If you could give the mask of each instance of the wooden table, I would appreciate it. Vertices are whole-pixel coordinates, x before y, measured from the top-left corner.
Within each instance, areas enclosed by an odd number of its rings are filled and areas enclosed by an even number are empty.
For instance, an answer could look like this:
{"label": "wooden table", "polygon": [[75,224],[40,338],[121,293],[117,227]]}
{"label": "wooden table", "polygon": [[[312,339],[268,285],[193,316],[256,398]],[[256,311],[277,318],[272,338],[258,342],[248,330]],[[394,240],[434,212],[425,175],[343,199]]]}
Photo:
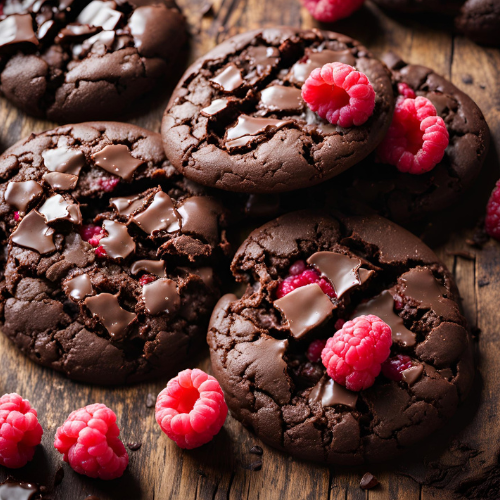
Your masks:
{"label": "wooden table", "polygon": [[[387,50],[397,51],[406,61],[429,65],[473,97],[485,114],[493,135],[492,147],[483,173],[473,189],[457,207],[437,217],[422,230],[430,242],[438,241],[437,253],[454,273],[462,296],[467,317],[473,327],[481,329],[477,343],[478,373],[472,394],[449,425],[396,462],[352,469],[322,466],[295,460],[264,445],[230,416],[221,433],[209,444],[197,450],[183,451],[162,434],[154,419],[154,410],[146,404],[165,386],[166,380],[126,388],[106,389],[75,383],[28,361],[4,338],[0,336],[0,394],[16,391],[30,400],[38,410],[45,435],[32,463],[13,474],[18,479],[36,481],[51,487],[62,460],[52,447],[55,430],[72,410],[93,402],[103,402],[116,411],[124,443],[139,442],[143,445],[138,451],[130,451],[130,466],[121,479],[109,482],[88,479],[75,473],[64,464],[64,480],[53,491],[56,500],[81,500],[92,494],[101,499],[258,499],[393,499],[418,500],[460,498],[461,493],[470,498],[500,498],[500,468],[498,464],[500,395],[500,248],[497,242],[489,242],[481,249],[472,248],[466,243],[478,218],[483,212],[488,195],[500,173],[497,151],[500,147],[500,91],[497,83],[500,71],[500,50],[479,47],[462,37],[452,35],[451,25],[441,19],[406,17],[389,17],[369,3],[353,18],[334,24],[333,29],[358,39],[378,55]],[[308,27],[317,26],[298,0],[215,0],[211,9],[206,0],[181,0],[181,5],[189,20],[192,39],[184,59],[194,60],[224,38],[246,29],[287,24]],[[52,128],[53,124],[27,117],[4,100],[0,100],[0,144],[3,149],[31,133]],[[172,75],[159,92],[145,98],[123,119],[157,131],[171,89],[179,75]],[[382,484],[369,492],[359,489],[359,480],[365,471],[373,472]],[[198,361],[198,367],[210,371],[208,356],[206,352]],[[248,452],[255,444],[263,447],[262,458]],[[262,470],[253,472],[251,464],[261,458]],[[0,467],[0,481],[12,471]]]}

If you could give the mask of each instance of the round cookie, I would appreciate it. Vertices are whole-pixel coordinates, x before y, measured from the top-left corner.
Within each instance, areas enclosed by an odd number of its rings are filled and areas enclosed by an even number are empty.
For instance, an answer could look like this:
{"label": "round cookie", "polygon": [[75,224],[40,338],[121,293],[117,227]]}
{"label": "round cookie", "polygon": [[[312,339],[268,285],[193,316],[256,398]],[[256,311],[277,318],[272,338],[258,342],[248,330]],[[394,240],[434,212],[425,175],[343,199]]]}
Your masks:
{"label": "round cookie", "polygon": [[176,372],[204,341],[208,320],[218,296],[218,282],[212,271],[212,263],[219,257],[227,244],[222,229],[224,214],[219,201],[205,195],[192,183],[186,183],[166,159],[159,134],[131,125],[111,122],[93,122],[61,127],[20,141],[0,156],[0,227],[6,249],[6,262],[2,273],[0,317],[2,332],[32,360],[62,372],[70,378],[98,384],[115,384],[135,381]]}
{"label": "round cookie", "polygon": [[423,66],[407,64],[393,54],[388,54],[384,59],[393,72],[396,83],[404,82],[414,90],[417,96],[423,96],[429,99],[445,122],[450,136],[449,145],[442,161],[430,172],[420,175],[414,175],[401,172],[394,166],[377,163],[375,154],[337,179],[336,183],[326,183],[323,195],[327,201],[339,201],[355,211],[367,206],[382,215],[401,223],[407,222],[444,209],[456,202],[473,183],[482,168],[489,147],[490,135],[488,126],[481,111],[472,99],[447,80],[430,69]]}
{"label": "round cookie", "polygon": [[[231,191],[251,193],[277,193],[314,185],[337,175],[366,157],[382,140],[390,124],[394,103],[389,74],[385,66],[357,42],[343,35],[327,31],[281,28],[257,30],[238,35],[224,42],[192,65],[186,72],[173,93],[163,119],[162,134],[167,155],[174,166],[188,178],[205,185]],[[330,124],[311,111],[302,100],[300,88],[313,69],[334,61],[349,64],[367,75],[376,93],[375,112],[363,126],[344,129]]]}
{"label": "round cookie", "polygon": [[[251,233],[236,254],[231,269],[237,280],[247,283],[246,293],[239,299],[234,295],[222,296],[212,315],[208,336],[213,370],[222,387],[233,416],[256,433],[266,443],[300,458],[342,465],[375,462],[391,457],[407,447],[422,440],[449,419],[469,392],[474,376],[472,341],[460,307],[457,289],[449,272],[430,249],[409,232],[381,217],[330,216],[323,212],[299,211],[276,219]],[[355,394],[329,379],[321,362],[311,361],[305,356],[312,341],[333,336],[338,319],[346,320],[363,314],[375,314],[391,325],[393,340],[391,355],[402,354],[411,357],[411,365],[402,372],[400,381],[390,380],[380,373],[372,387]],[[296,276],[300,261],[311,263],[335,291],[333,295],[321,285],[311,284],[297,288],[283,297],[279,295],[283,281],[290,273]]]}
{"label": "round cookie", "polygon": [[462,7],[460,15],[454,20],[458,30],[476,42],[487,45],[500,46],[500,3],[496,0],[467,0]]}
{"label": "round cookie", "polygon": [[0,25],[0,92],[26,113],[60,122],[75,122],[93,119],[109,118],[120,112],[138,97],[151,89],[160,77],[168,72],[186,38],[184,18],[173,0],[83,0],[33,1],[5,0]]}

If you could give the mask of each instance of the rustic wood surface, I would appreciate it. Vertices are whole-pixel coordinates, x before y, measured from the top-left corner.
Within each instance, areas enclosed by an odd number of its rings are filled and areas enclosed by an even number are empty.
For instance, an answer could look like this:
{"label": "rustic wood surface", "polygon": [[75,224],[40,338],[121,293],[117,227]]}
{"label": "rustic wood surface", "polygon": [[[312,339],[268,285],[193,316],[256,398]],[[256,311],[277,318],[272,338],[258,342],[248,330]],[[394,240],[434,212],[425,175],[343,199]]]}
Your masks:
{"label": "rustic wood surface", "polygon": [[[116,411],[124,443],[139,442],[143,445],[138,451],[130,451],[130,466],[121,479],[107,483],[79,476],[64,464],[64,479],[54,490],[54,499],[78,500],[94,494],[100,499],[270,499],[413,499],[500,498],[500,475],[498,462],[500,398],[500,307],[500,251],[498,243],[490,242],[481,249],[472,248],[466,243],[500,172],[497,152],[500,148],[500,94],[497,83],[500,71],[500,50],[478,47],[463,37],[455,36],[446,20],[402,16],[390,18],[369,2],[357,15],[330,27],[360,40],[378,55],[393,49],[408,61],[427,65],[444,75],[475,99],[487,118],[493,137],[491,150],[483,173],[473,189],[456,208],[434,218],[432,224],[419,228],[454,274],[463,298],[465,311],[471,325],[481,330],[477,341],[478,373],[472,394],[448,427],[394,463],[351,469],[321,466],[295,460],[264,445],[230,416],[222,431],[210,444],[193,451],[182,451],[162,434],[154,419],[154,411],[146,403],[165,386],[166,380],[124,388],[106,389],[71,382],[59,375],[29,362],[4,338],[0,336],[0,393],[17,392],[30,400],[38,410],[45,435],[32,463],[13,474],[18,479],[36,481],[51,488],[62,460],[53,448],[54,432],[70,411],[93,402],[103,402]],[[191,43],[183,57],[192,61],[224,38],[247,29],[280,24],[309,27],[318,26],[296,0],[213,0],[179,0],[189,20]],[[25,116],[4,100],[0,100],[0,145],[3,150],[30,133],[52,128],[53,124]],[[183,68],[164,83],[159,91],[143,99],[122,119],[157,131],[172,86]],[[382,484],[369,492],[359,489],[359,480],[365,471],[373,472]],[[210,371],[208,356],[206,352],[198,361],[198,367]],[[248,453],[253,444],[264,448],[262,458]],[[263,469],[253,472],[250,465],[261,458]],[[12,472],[0,467],[0,481]]]}

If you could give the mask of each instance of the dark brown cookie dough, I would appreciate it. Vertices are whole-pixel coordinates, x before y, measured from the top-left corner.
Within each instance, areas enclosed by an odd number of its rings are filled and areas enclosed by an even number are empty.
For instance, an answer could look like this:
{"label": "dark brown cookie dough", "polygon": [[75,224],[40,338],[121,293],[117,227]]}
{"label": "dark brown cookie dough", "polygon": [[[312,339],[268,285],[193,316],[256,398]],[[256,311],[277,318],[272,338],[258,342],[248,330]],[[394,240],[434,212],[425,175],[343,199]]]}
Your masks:
{"label": "dark brown cookie dough", "polygon": [[464,4],[459,15],[455,21],[458,30],[476,42],[487,45],[500,46],[500,2],[497,0],[467,0]]}
{"label": "dark brown cookie dough", "polygon": [[[361,217],[329,216],[322,212],[300,211],[278,218],[254,231],[238,250],[232,264],[232,271],[237,280],[248,283],[246,293],[238,300],[234,294],[222,297],[213,313],[208,335],[213,370],[223,389],[232,414],[267,443],[300,458],[345,465],[386,459],[426,437],[450,418],[471,387],[474,375],[471,339],[459,303],[458,292],[450,274],[434,253],[417,238],[395,224],[377,216]],[[335,321],[369,313],[378,315],[391,325],[393,337],[391,355],[404,354],[412,357],[412,367],[404,371],[401,382],[392,381],[380,374],[371,388],[357,393],[347,391],[340,385],[331,383],[321,362],[311,362],[304,356],[312,340],[333,336]],[[329,298],[325,294],[314,297],[319,287],[313,284],[300,288],[276,301],[278,285],[288,274],[291,265],[310,259],[330,279],[339,298]]]}
{"label": "dark brown cookie dough", "polygon": [[209,317],[218,296],[218,281],[212,271],[212,263],[221,256],[226,244],[222,227],[224,214],[220,203],[183,179],[165,158],[160,135],[132,125],[109,122],[92,122],[76,125],[70,125],[29,137],[13,146],[0,157],[0,224],[6,249],[6,261],[1,284],[0,318],[3,332],[32,360],[62,372],[71,378],[99,384],[116,384],[149,378],[166,373],[175,373],[203,342]]}
{"label": "dark brown cookie dough", "polygon": [[419,219],[428,214],[434,213],[448,207],[458,200],[476,179],[483,165],[489,147],[490,135],[487,124],[482,113],[472,99],[447,80],[430,69],[423,66],[407,64],[392,54],[388,54],[384,59],[392,70],[396,83],[403,82],[407,84],[415,91],[416,95],[428,98],[435,106],[439,116],[445,121],[450,138],[449,144],[442,162],[429,172],[421,175],[414,175],[401,172],[394,166],[377,163],[374,154],[339,178],[336,183],[327,183],[319,188],[324,190],[323,195],[328,202],[341,200],[352,209],[359,210],[366,206],[380,214],[401,223]]}
{"label": "dark brown cookie dough", "polygon": [[[250,31],[229,39],[200,59],[187,70],[173,94],[162,123],[162,134],[167,155],[175,167],[188,178],[205,185],[231,191],[254,193],[277,193],[314,185],[337,175],[366,157],[381,141],[390,123],[394,104],[389,75],[385,66],[357,42],[343,35],[326,31],[283,28]],[[367,75],[377,94],[374,115],[362,126],[343,129],[322,120],[305,105],[300,96],[300,87],[313,69],[334,61],[350,64]]]}
{"label": "dark brown cookie dough", "polygon": [[109,118],[121,111],[139,96],[150,90],[161,77],[169,70],[186,38],[185,21],[174,0],[118,0],[114,1],[86,0],[27,0],[6,0],[0,22],[0,92],[26,113],[60,122],[75,122],[93,119]]}

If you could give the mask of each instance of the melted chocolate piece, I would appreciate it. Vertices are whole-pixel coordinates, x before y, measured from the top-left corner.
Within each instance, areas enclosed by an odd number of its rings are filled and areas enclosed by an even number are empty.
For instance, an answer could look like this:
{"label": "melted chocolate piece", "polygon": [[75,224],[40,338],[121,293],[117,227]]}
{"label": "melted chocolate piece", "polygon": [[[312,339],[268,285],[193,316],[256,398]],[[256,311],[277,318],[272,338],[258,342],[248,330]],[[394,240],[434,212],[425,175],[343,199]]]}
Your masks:
{"label": "melted chocolate piece", "polygon": [[114,206],[120,215],[131,215],[135,211],[142,207],[144,203],[144,199],[136,195],[132,195],[127,197],[111,198],[109,203]]}
{"label": "melted chocolate piece", "polygon": [[67,147],[61,147],[45,151],[41,154],[44,160],[45,167],[52,172],[60,172],[78,176],[81,169],[85,164],[85,157],[81,151],[65,148]]}
{"label": "melted chocolate piece", "polygon": [[414,384],[415,382],[419,380],[423,372],[423,366],[422,364],[418,364],[411,367],[407,369],[402,372],[402,379],[410,386]]}
{"label": "melted chocolate piece", "polygon": [[0,484],[0,500],[31,500],[35,498],[35,494],[39,491],[36,486],[28,483],[20,482],[16,481],[12,479],[7,479],[6,481]]}
{"label": "melted chocolate piece", "polygon": [[379,483],[378,479],[372,474],[368,472],[363,475],[363,476],[360,482],[360,488],[364,490],[368,490],[373,488],[377,486]]}
{"label": "melted chocolate piece", "polygon": [[77,21],[82,24],[88,24],[88,25],[101,27],[105,30],[114,30],[122,18],[122,14],[110,7],[114,6],[114,2],[106,2],[95,0],[87,5],[81,12],[77,18]]}
{"label": "melted chocolate piece", "polygon": [[8,17],[0,22],[0,47],[24,42],[38,45],[39,43],[35,35],[33,28],[33,22],[30,14],[19,15],[16,14]]}
{"label": "melted chocolate piece", "polygon": [[165,265],[165,261],[161,260],[157,261],[153,260],[138,260],[131,265],[130,271],[132,275],[136,275],[140,272],[143,271],[149,274],[155,275],[161,278],[166,276]]}
{"label": "melted chocolate piece", "polygon": [[30,180],[31,181],[13,182],[9,182],[4,196],[7,203],[23,213],[25,212],[31,202],[43,193],[43,189],[36,181]]}
{"label": "melted chocolate piece", "polygon": [[238,88],[244,83],[241,72],[234,64],[229,64],[223,71],[209,81],[215,85],[219,89],[226,92],[232,92]]}
{"label": "melted chocolate piece", "polygon": [[443,296],[448,294],[447,289],[440,284],[435,278],[431,270],[424,268],[420,269],[413,269],[402,276],[401,280],[405,286],[404,295],[411,298],[420,303],[419,307],[433,310],[439,315],[445,317],[456,314],[457,305]]}
{"label": "melted chocolate piece", "polygon": [[171,198],[165,193],[161,191],[155,194],[152,202],[147,209],[133,217],[131,221],[138,225],[142,230],[151,235],[158,231],[165,230],[170,231],[178,229],[179,218],[176,212]]}
{"label": "melted chocolate piece", "polygon": [[73,54],[76,56],[81,55],[79,56],[83,57],[91,50],[93,46],[99,43],[105,48],[108,49],[112,47],[115,39],[116,35],[114,31],[102,31],[91,37],[85,40],[81,46],[75,46],[73,49]]}
{"label": "melted chocolate piece", "polygon": [[215,115],[222,111],[226,109],[228,105],[228,100],[226,99],[216,99],[207,107],[202,109],[201,112],[202,115],[208,117]]}
{"label": "melted chocolate piece", "polygon": [[331,316],[334,306],[328,297],[321,289],[318,284],[310,284],[299,288],[291,292],[279,299],[274,301],[274,306],[280,310],[283,314],[288,323],[291,334],[296,338],[300,338],[314,328],[318,326]]}
{"label": "melted chocolate piece", "polygon": [[304,83],[314,69],[319,68],[328,63],[341,62],[353,66],[356,64],[356,60],[349,50],[339,51],[334,51],[326,49],[318,52],[309,52],[307,55],[307,60],[304,62],[297,62],[291,69],[290,80],[296,84],[300,84]]}
{"label": "melted chocolate piece", "polygon": [[367,302],[359,305],[356,310],[351,319],[364,315],[368,315],[372,314],[378,317],[388,324],[391,329],[393,342],[397,342],[404,346],[413,347],[416,343],[416,335],[405,327],[403,321],[394,311],[394,300],[392,295],[387,289],[380,294]]}
{"label": "melted chocolate piece", "polygon": [[132,156],[128,147],[124,145],[108,145],[99,152],[92,156],[97,165],[105,170],[122,178],[125,180],[131,180],[134,173],[137,168],[145,162]]}
{"label": "melted chocolate piece", "polygon": [[361,260],[357,258],[352,258],[346,255],[327,251],[322,251],[314,254],[308,258],[307,262],[311,265],[318,269],[321,274],[328,279],[334,288],[338,299],[347,291],[362,284],[359,272],[361,264]]}
{"label": "melted chocolate piece", "polygon": [[99,31],[98,27],[94,26],[75,24],[69,24],[59,32],[56,38],[56,42],[63,44],[66,43],[76,43],[90,36],[95,34]]}
{"label": "melted chocolate piece", "polygon": [[218,240],[218,218],[222,210],[220,203],[213,198],[204,196],[193,196],[184,201],[178,209],[178,213],[181,220],[181,232],[187,234],[191,233],[202,237],[207,241],[213,243]]}
{"label": "melted chocolate piece", "polygon": [[134,240],[130,235],[125,224],[115,221],[105,220],[103,223],[103,230],[109,234],[100,240],[99,243],[104,249],[109,257],[114,259],[121,258],[125,258],[135,251],[135,244]]}
{"label": "melted chocolate piece", "polygon": [[146,309],[149,314],[156,315],[162,313],[172,314],[178,310],[180,306],[180,297],[177,291],[177,287],[175,281],[165,278],[161,278],[151,283],[147,284],[143,287],[143,296]]}
{"label": "melted chocolate piece", "polygon": [[76,204],[63,198],[59,193],[48,198],[39,209],[39,211],[45,218],[47,222],[58,220],[68,220],[77,225],[82,223],[82,217],[79,206]]}
{"label": "melted chocolate piece", "polygon": [[123,309],[119,304],[117,296],[107,293],[100,293],[102,294],[85,299],[85,304],[93,315],[97,317],[112,337],[117,338],[122,338],[125,334],[127,328],[136,318],[136,314]]}
{"label": "melted chocolate piece", "polygon": [[264,133],[271,128],[279,129],[292,123],[290,120],[280,120],[269,118],[262,118],[245,115],[240,115],[238,118],[238,123],[233,127],[228,129],[226,136],[226,146],[230,149],[247,145],[257,136]]}
{"label": "melted chocolate piece", "polygon": [[138,8],[134,11],[129,20],[128,26],[134,39],[135,45],[140,53],[147,56],[157,56],[157,39],[161,36],[158,32],[163,28],[157,21],[161,19],[168,19],[169,15],[166,5],[160,3],[153,5],[145,5]]}
{"label": "melted chocolate piece", "polygon": [[18,245],[35,250],[41,254],[46,254],[56,250],[53,240],[53,236],[54,230],[47,225],[44,216],[35,210],[32,210],[29,214],[25,216],[11,237],[12,241]]}
{"label": "melted chocolate piece", "polygon": [[288,87],[280,85],[273,85],[268,87],[261,92],[261,99],[260,106],[270,111],[299,111],[304,107],[304,102],[301,96],[301,90],[294,87]]}
{"label": "melted chocolate piece", "polygon": [[331,378],[324,376],[313,388],[309,396],[309,401],[312,403],[321,403],[323,407],[327,407],[335,405],[343,405],[355,409],[358,397],[357,393],[349,391],[344,387],[336,383]]}
{"label": "melted chocolate piece", "polygon": [[90,278],[87,274],[83,274],[73,278],[66,283],[67,292],[72,299],[78,300],[82,300],[85,296],[93,294],[93,289],[92,284]]}
{"label": "melted chocolate piece", "polygon": [[64,191],[73,190],[76,186],[78,182],[79,176],[60,172],[50,172],[43,175],[43,179],[55,190],[59,190]]}
{"label": "melted chocolate piece", "polygon": [[265,68],[270,66],[273,67],[279,63],[280,59],[280,55],[279,50],[275,47],[254,46],[250,46],[246,52],[250,62],[254,65],[259,69]]}

